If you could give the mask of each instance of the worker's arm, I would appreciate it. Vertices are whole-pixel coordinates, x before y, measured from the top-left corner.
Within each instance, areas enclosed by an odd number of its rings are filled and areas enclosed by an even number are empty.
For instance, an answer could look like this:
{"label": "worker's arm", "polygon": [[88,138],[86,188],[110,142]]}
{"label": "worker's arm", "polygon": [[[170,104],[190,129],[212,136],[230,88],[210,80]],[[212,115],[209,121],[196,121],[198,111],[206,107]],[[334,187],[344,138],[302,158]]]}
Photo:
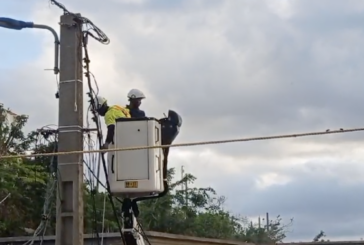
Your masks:
{"label": "worker's arm", "polygon": [[107,129],[107,135],[105,143],[108,144],[112,143],[114,138],[115,126],[116,125],[112,124],[108,126]]}
{"label": "worker's arm", "polygon": [[111,112],[112,113],[106,113],[105,116],[105,123],[107,127],[107,134],[106,138],[105,143],[106,146],[113,142],[115,129],[115,125],[116,121],[115,119],[115,115]]}

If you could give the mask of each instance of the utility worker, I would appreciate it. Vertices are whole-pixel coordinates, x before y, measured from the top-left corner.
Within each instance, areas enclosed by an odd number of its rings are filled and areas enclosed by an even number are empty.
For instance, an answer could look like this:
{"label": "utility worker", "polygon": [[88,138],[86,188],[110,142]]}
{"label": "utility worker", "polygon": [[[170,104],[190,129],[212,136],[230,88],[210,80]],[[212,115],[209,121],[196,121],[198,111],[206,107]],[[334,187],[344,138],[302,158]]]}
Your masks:
{"label": "utility worker", "polygon": [[129,109],[130,114],[132,118],[141,118],[146,117],[145,113],[144,111],[139,109],[139,108],[141,104],[141,100],[146,98],[143,92],[137,89],[131,89],[127,95],[127,96],[129,100],[129,105],[126,106],[127,109]]}
{"label": "utility worker", "polygon": [[107,136],[105,142],[105,144],[100,148],[105,149],[107,149],[110,143],[114,143],[114,135],[115,129],[116,119],[121,118],[129,118],[131,117],[128,109],[121,107],[117,105],[109,106],[107,105],[107,101],[104,97],[98,96],[97,95],[96,102],[96,109],[99,115],[104,117],[105,123],[107,127]]}

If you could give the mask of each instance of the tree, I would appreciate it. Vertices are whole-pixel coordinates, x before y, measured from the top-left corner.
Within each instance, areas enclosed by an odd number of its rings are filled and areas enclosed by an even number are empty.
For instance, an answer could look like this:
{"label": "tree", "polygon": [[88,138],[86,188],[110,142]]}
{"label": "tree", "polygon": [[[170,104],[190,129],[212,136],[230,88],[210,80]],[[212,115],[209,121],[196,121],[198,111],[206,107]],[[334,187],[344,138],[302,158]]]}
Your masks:
{"label": "tree", "polygon": [[268,229],[260,228],[255,225],[247,225],[250,223],[247,218],[234,216],[222,208],[226,197],[217,195],[214,189],[209,187],[201,188],[190,188],[187,190],[181,190],[181,186],[184,186],[185,182],[192,184],[196,179],[193,175],[188,174],[181,180],[174,182],[172,180],[175,173],[174,169],[168,170],[168,181],[171,189],[165,197],[144,202],[140,205],[141,213],[140,219],[145,229],[163,232],[210,238],[229,239],[234,239],[243,241],[261,243],[282,241],[286,236],[287,229],[292,223],[292,219],[289,224],[283,224],[281,217],[279,216],[274,220],[270,221]]}
{"label": "tree", "polygon": [[[32,220],[33,210],[37,206],[28,204],[33,202],[39,186],[44,186],[46,182],[44,174],[43,168],[32,161],[17,158],[6,160],[0,160],[0,180],[1,184],[0,191],[0,200],[10,193],[11,197],[6,200],[0,207],[0,234],[5,235],[14,235],[21,234],[24,227],[33,226]],[[16,116],[13,122],[8,121],[8,115],[9,111],[0,104],[0,149],[1,155],[12,155],[25,153],[29,148],[33,139],[25,136],[22,130],[27,121],[27,116],[23,115]]]}
{"label": "tree", "polygon": [[242,233],[242,240],[249,242],[256,243],[273,243],[282,242],[289,230],[288,229],[293,223],[293,219],[291,219],[289,223],[285,225],[282,221],[282,219],[279,214],[274,220],[270,220],[268,223],[268,227],[264,227],[264,228],[257,224],[253,224],[251,221],[249,226],[245,226],[245,232]]}
{"label": "tree", "polygon": [[[39,224],[43,223],[47,224],[47,232],[44,234],[55,234],[55,229],[56,181],[57,157],[38,157],[34,158],[15,158],[7,160],[0,160],[0,201],[11,192],[11,197],[6,199],[0,206],[0,236],[9,236],[28,235],[36,230]],[[26,152],[41,153],[45,153],[54,152],[57,146],[55,139],[44,142],[39,142],[39,133],[34,131],[25,136],[23,129],[27,121],[28,117],[23,115],[17,116],[13,122],[9,121],[7,115],[9,110],[0,105],[0,149],[1,155],[6,155],[25,154]],[[99,230],[102,227],[103,201],[106,194],[97,192],[91,190],[89,183],[85,182],[85,232],[90,233],[94,231],[92,221],[95,215],[92,204],[95,201],[97,219]],[[109,202],[106,202],[106,208],[105,223],[107,228],[112,231],[117,231],[117,226]]]}

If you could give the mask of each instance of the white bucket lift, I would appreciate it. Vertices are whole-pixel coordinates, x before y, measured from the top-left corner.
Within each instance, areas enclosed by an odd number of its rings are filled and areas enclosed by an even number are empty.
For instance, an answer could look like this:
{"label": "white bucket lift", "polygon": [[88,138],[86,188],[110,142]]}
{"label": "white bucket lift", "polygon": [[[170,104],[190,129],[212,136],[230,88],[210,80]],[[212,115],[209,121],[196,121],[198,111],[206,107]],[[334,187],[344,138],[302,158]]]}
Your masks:
{"label": "white bucket lift", "polygon": [[[111,195],[124,197],[121,209],[123,225],[122,232],[126,245],[143,245],[145,244],[141,228],[136,219],[139,214],[137,202],[144,200],[162,197],[168,192],[167,173],[167,168],[169,148],[159,148],[119,151],[112,151],[108,152],[108,179]],[[109,148],[123,148],[168,145],[172,143],[177,136],[182,123],[182,119],[176,112],[169,110],[168,117],[158,120],[154,118],[121,118],[116,120],[114,136],[114,144]]]}
{"label": "white bucket lift", "polygon": [[[133,150],[108,152],[108,178],[110,186],[110,190],[113,195],[128,198],[144,197],[158,194],[164,191],[163,178],[163,156],[161,148]],[[114,137],[114,145],[110,146],[113,148],[125,148],[141,146],[160,146],[162,141],[161,129],[161,125],[157,119],[153,118],[121,118],[116,121]]]}

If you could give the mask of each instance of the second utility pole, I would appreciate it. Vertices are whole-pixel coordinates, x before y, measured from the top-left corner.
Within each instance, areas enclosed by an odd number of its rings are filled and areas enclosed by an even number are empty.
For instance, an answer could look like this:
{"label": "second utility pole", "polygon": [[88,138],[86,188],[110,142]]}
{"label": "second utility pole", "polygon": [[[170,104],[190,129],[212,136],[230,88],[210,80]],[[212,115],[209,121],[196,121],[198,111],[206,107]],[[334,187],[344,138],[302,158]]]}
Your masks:
{"label": "second utility pole", "polygon": [[[59,121],[58,152],[73,151],[83,151],[83,85],[82,81],[83,75],[82,68],[82,24],[74,21],[75,16],[71,14],[61,16],[60,49],[60,72],[59,95]],[[70,155],[58,155],[58,179],[57,200],[56,245],[84,245],[83,230],[84,225],[83,218],[84,209],[83,196],[83,154],[74,154]]]}

